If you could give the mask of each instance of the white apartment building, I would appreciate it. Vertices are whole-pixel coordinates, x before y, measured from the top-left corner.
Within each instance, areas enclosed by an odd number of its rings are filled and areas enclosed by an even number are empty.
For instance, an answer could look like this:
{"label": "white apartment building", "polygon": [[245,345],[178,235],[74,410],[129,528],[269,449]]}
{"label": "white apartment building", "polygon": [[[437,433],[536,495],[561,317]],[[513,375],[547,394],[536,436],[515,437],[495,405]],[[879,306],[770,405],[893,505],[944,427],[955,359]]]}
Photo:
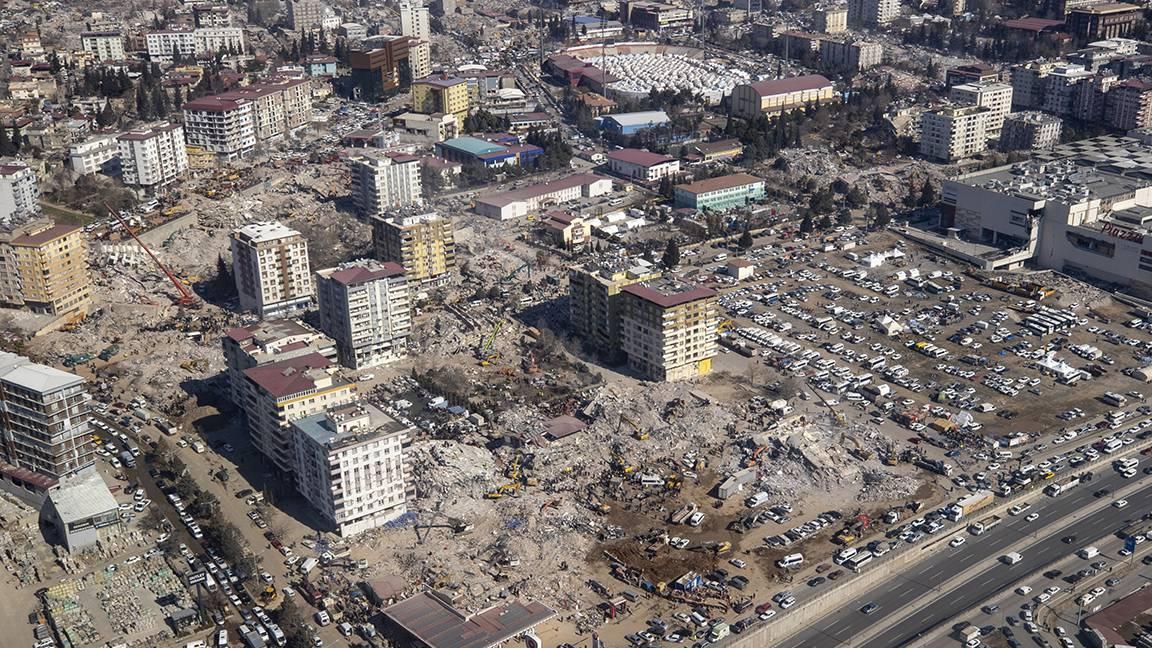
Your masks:
{"label": "white apartment building", "polygon": [[98,135],[89,138],[83,142],[69,146],[69,163],[72,169],[79,175],[86,175],[98,173],[109,170],[113,162],[118,160],[120,153],[116,135]]}
{"label": "white apartment building", "polygon": [[253,123],[253,103],[246,99],[222,99],[218,97],[210,96],[187,101],[182,108],[184,123],[184,134],[187,145],[200,147],[225,159],[239,158],[252,150],[256,143],[256,133]]}
{"label": "white apartment building", "polygon": [[921,132],[920,151],[923,156],[931,159],[948,162],[964,159],[985,150],[987,146],[987,129],[988,109],[977,106],[951,107],[942,110],[924,113],[921,118]]}
{"label": "white apartment building", "polygon": [[679,160],[668,156],[639,149],[621,149],[607,152],[606,157],[609,170],[626,178],[648,182],[658,181],[665,177],[674,176],[680,172],[680,165]]}
{"label": "white apartment building", "polygon": [[960,105],[984,107],[988,109],[988,113],[986,125],[986,136],[990,139],[999,138],[1004,119],[1011,111],[1012,104],[1013,88],[1009,83],[974,83],[955,85],[950,89],[950,99]]}
{"label": "white apartment building", "polygon": [[869,26],[873,27],[886,25],[892,22],[899,15],[900,5],[899,0],[848,0],[847,7],[847,23],[851,26]]}
{"label": "white apartment building", "polygon": [[[959,176],[945,182],[942,188],[942,223],[955,228],[967,242],[989,246],[983,253],[963,259],[985,270],[1016,269],[1031,261],[1040,266],[1144,290],[1152,289],[1152,181],[1140,170],[1152,168],[1152,146],[1135,138],[1107,135],[1056,146],[1050,151],[1037,152],[1033,160]],[[959,246],[950,246],[944,252],[952,257],[965,248]]]}
{"label": "white apartment building", "polygon": [[0,162],[0,226],[7,226],[23,222],[40,213],[38,181],[35,172],[23,162],[16,161]]}
{"label": "white apartment building", "polygon": [[196,40],[193,30],[168,30],[147,33],[144,37],[149,60],[164,63],[172,62],[174,53],[178,53],[181,59],[189,61],[195,59],[197,53],[196,46]]}
{"label": "white apartment building", "polygon": [[223,26],[224,27],[204,27],[194,30],[194,41],[196,54],[200,58],[210,58],[221,52],[229,53],[234,52],[241,54],[247,53],[245,36],[243,28]]}
{"label": "white apartment building", "polygon": [[859,71],[880,65],[883,61],[884,50],[882,44],[859,41],[841,40],[834,38],[820,38],[819,43],[820,56],[822,65],[831,70],[850,70]]}
{"label": "white apartment building", "polygon": [[185,145],[183,127],[178,124],[164,123],[123,133],[117,138],[121,163],[123,182],[127,185],[136,187],[140,190],[152,192],[174,181],[185,173],[189,165]]}
{"label": "white apartment building", "polygon": [[405,514],[410,481],[404,452],[414,431],[366,401],[357,401],[294,421],[292,426],[295,439],[296,463],[294,473],[296,488],[337,534],[347,537],[378,527]]}
{"label": "white apartment building", "polygon": [[411,42],[409,45],[409,52],[408,61],[411,74],[413,80],[424,78],[432,74],[431,47],[430,41],[425,40]]}
{"label": "white apartment building", "polygon": [[353,202],[360,214],[367,216],[383,215],[390,210],[423,203],[419,158],[403,154],[389,154],[373,152],[349,158],[347,162],[351,177],[351,190]]}
{"label": "white apartment building", "polygon": [[396,360],[406,354],[407,339],[412,326],[409,287],[404,275],[404,268],[396,263],[364,259],[317,271],[316,287],[321,329],[337,343],[341,364],[355,370],[375,366]]}
{"label": "white apartment building", "polygon": [[428,7],[422,6],[411,1],[405,1],[400,4],[401,35],[415,37],[425,41],[431,41],[430,15]]}
{"label": "white apartment building", "polygon": [[125,59],[124,38],[119,32],[109,31],[92,31],[81,33],[81,42],[82,50],[92,54],[100,61],[121,61]]}
{"label": "white apartment building", "polygon": [[280,316],[306,306],[311,302],[314,292],[309,262],[307,241],[300,233],[277,222],[257,222],[239,228],[231,233],[232,266],[242,309],[254,312],[265,318]]}

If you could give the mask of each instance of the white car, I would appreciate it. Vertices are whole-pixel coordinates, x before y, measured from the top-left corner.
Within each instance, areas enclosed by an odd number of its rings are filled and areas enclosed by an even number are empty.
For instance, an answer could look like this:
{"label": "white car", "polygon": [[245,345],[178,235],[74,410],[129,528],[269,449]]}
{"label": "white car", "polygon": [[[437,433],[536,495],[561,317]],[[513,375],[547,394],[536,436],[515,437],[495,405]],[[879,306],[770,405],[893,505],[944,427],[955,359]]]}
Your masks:
{"label": "white car", "polygon": [[1118,509],[1124,508],[1128,505],[1128,501],[1125,499],[1118,499],[1112,503],[1112,506]]}
{"label": "white car", "polygon": [[1025,520],[1028,522],[1032,522],[1036,520],[1040,517],[1038,513],[1033,513],[1026,516]]}
{"label": "white car", "polygon": [[1016,588],[1015,593],[1021,596],[1025,596],[1029,594],[1032,590],[1031,586],[1024,585]]}
{"label": "white car", "polygon": [[728,561],[732,565],[740,569],[743,569],[747,567],[747,563],[740,559],[732,559]]}
{"label": "white car", "polygon": [[963,536],[959,536],[954,538],[949,542],[949,546],[954,547],[959,547],[965,544],[966,540]]}

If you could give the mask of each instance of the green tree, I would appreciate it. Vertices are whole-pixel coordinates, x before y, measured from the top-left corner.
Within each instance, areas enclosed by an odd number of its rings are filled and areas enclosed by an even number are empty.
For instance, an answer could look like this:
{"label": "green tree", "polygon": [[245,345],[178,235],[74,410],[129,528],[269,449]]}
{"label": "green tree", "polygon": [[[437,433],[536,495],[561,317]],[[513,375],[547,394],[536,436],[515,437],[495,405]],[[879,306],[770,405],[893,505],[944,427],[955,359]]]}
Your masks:
{"label": "green tree", "polygon": [[800,225],[800,232],[806,234],[811,233],[814,228],[814,220],[811,213],[806,213],[803,218]]}
{"label": "green tree", "polygon": [[845,209],[838,212],[837,224],[846,226],[851,224],[853,219],[850,210]]}
{"label": "green tree", "polygon": [[443,190],[444,184],[443,175],[438,171],[426,165],[421,165],[420,172],[420,178],[423,191],[425,197],[432,197],[438,194]]}
{"label": "green tree", "polygon": [[749,228],[746,224],[737,245],[743,250],[749,250],[754,244],[754,239]]}
{"label": "green tree", "polygon": [[680,264],[681,256],[680,250],[678,245],[674,239],[669,239],[661,260],[663,266],[670,270],[675,268]]}
{"label": "green tree", "polygon": [[817,226],[821,231],[825,231],[832,228],[833,224],[829,215],[825,214],[821,218],[817,225]]}
{"label": "green tree", "polygon": [[9,135],[8,129],[0,125],[0,156],[7,156],[14,155],[16,152]]}
{"label": "green tree", "polygon": [[117,120],[117,116],[115,112],[112,108],[109,101],[106,101],[102,110],[97,116],[96,121],[102,127],[106,128],[115,124]]}
{"label": "green tree", "polygon": [[846,195],[846,199],[850,206],[857,208],[862,207],[867,203],[867,194],[865,190],[858,185],[854,185],[848,192]]}
{"label": "green tree", "polygon": [[304,613],[294,599],[284,599],[278,609],[274,612],[278,624],[284,633],[286,641],[286,648],[311,648],[312,644],[309,624]]}
{"label": "green tree", "polygon": [[877,229],[886,227],[891,221],[891,210],[886,205],[878,204],[873,211],[873,227],[877,228]]}
{"label": "green tree", "polygon": [[919,200],[919,207],[931,206],[937,202],[937,196],[935,188],[929,180],[926,180],[921,190]]}

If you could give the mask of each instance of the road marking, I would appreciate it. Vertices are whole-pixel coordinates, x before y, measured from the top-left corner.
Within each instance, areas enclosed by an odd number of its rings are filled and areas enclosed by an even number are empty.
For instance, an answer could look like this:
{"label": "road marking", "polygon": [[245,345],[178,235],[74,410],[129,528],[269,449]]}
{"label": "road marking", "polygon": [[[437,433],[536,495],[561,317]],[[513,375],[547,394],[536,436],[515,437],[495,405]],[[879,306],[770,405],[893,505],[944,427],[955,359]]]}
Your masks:
{"label": "road marking", "polygon": [[908,587],[904,589],[899,592],[898,596],[903,596],[916,590],[914,586],[908,586]]}

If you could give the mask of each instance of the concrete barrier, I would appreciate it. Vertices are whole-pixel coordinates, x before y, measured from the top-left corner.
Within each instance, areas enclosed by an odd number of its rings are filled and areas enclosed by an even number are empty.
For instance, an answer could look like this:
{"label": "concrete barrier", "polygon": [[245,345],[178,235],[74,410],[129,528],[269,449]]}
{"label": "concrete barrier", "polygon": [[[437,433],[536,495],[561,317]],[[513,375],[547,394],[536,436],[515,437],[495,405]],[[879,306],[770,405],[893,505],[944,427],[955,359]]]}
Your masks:
{"label": "concrete barrier", "polygon": [[[753,646],[776,645],[805,629],[827,614],[840,609],[847,600],[859,596],[878,583],[891,578],[896,570],[912,565],[935,553],[956,530],[943,533],[925,545],[913,546],[903,551],[895,552],[892,558],[879,563],[874,561],[871,568],[860,574],[848,576],[821,594],[805,602],[790,612],[734,637],[729,646]],[[1023,499],[1043,494],[1039,484],[1036,488],[1016,493],[979,512],[974,519],[1003,513]],[[1123,454],[1101,456],[1097,461],[1085,464],[1077,471],[1065,476],[1080,475],[1110,463],[1117,458],[1137,453],[1152,446],[1152,438],[1129,445]],[[957,529],[964,529],[969,522],[968,517],[959,521]]]}

